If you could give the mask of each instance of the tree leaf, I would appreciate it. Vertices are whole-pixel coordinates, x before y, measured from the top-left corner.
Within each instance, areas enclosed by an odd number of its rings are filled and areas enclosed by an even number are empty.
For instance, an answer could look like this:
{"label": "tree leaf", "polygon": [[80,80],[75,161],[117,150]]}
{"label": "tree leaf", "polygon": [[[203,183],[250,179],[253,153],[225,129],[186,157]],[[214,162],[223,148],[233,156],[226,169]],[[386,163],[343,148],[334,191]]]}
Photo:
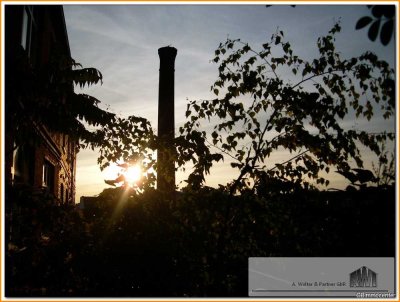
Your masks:
{"label": "tree leaf", "polygon": [[368,36],[371,41],[375,41],[378,35],[379,30],[380,26],[380,19],[378,20],[376,20],[371,26],[368,32]]}
{"label": "tree leaf", "polygon": [[383,15],[387,18],[389,19],[394,17],[395,13],[395,6],[393,5],[383,5]]}
{"label": "tree leaf", "polygon": [[356,25],[356,28],[354,29],[358,30],[363,28],[372,22],[373,19],[372,18],[368,16],[365,16],[358,20],[358,21]]}
{"label": "tree leaf", "polygon": [[374,17],[379,18],[381,18],[384,13],[384,9],[385,10],[383,5],[374,5],[372,9],[372,13]]}

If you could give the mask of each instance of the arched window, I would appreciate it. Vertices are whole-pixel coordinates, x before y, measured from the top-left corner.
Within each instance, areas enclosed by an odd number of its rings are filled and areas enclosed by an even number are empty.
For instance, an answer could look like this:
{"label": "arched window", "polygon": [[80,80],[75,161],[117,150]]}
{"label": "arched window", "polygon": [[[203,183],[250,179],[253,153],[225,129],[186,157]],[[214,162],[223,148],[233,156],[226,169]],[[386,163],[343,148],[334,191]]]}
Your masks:
{"label": "arched window", "polygon": [[34,169],[34,152],[30,146],[22,145],[14,148],[13,154],[12,171],[11,170],[13,183],[23,183],[33,185]]}

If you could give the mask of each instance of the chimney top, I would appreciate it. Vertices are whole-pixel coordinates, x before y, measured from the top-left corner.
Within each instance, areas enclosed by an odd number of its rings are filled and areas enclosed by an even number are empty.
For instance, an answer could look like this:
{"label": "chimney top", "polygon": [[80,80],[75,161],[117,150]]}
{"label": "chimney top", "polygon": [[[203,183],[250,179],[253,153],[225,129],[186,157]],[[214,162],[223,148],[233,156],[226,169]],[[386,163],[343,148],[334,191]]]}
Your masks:
{"label": "chimney top", "polygon": [[165,46],[167,47],[162,47],[158,49],[158,53],[161,57],[161,55],[171,56],[175,57],[177,53],[177,49],[173,47],[169,46]]}

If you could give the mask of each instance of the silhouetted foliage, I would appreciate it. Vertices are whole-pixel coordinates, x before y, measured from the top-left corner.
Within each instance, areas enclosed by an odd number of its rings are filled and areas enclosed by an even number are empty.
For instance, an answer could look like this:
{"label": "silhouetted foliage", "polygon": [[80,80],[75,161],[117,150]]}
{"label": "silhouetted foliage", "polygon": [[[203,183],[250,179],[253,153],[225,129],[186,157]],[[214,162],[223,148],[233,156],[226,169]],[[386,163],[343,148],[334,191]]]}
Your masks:
{"label": "silhouetted foliage", "polygon": [[[6,77],[6,117],[7,135],[12,137],[15,147],[28,143],[37,144],[41,142],[41,135],[37,135],[38,127],[43,125],[51,132],[67,134],[78,143],[80,148],[89,148],[93,149],[101,147],[98,162],[102,170],[112,162],[117,162],[121,159],[129,163],[140,163],[146,171],[152,168],[155,164],[153,151],[157,149],[156,138],[152,131],[150,123],[146,119],[133,116],[123,118],[99,107],[100,101],[94,97],[83,93],[77,93],[73,90],[75,85],[81,88],[95,84],[102,83],[103,77],[100,71],[94,68],[84,68],[72,58],[66,55],[56,46],[50,55],[49,63],[42,65],[32,65],[24,49],[20,46],[7,56]],[[153,174],[144,175],[142,189],[154,184],[155,179]],[[123,149],[119,142],[129,147],[129,151]]]}
{"label": "silhouetted foliage", "polygon": [[155,151],[159,148],[159,143],[149,121],[144,118],[133,116],[126,117],[128,118],[117,117],[99,131],[100,135],[102,139],[100,143],[100,155],[98,159],[98,163],[101,169],[105,168],[113,162],[123,165],[124,164],[133,165],[135,164],[140,166],[142,170],[146,172],[142,177],[141,182],[137,185],[141,189],[145,189],[154,186],[156,179],[154,173],[156,165]]}
{"label": "silhouetted foliage", "polygon": [[377,165],[374,163],[372,163],[372,167],[376,180],[376,185],[385,187],[388,186],[395,185],[396,177],[395,155],[385,150],[386,146],[384,144],[381,149],[384,150],[379,157]]}
{"label": "silhouetted foliage", "polygon": [[[364,145],[379,156],[382,152],[381,143],[394,137],[393,133],[369,133],[360,129],[346,129],[341,122],[346,119],[364,119],[368,121],[378,112],[386,120],[394,114],[395,100],[394,70],[384,61],[379,60],[375,54],[366,52],[358,57],[343,59],[335,47],[335,36],[341,29],[339,24],[335,24],[326,36],[320,37],[317,42],[319,57],[308,61],[296,55],[289,42],[284,41],[284,32],[278,31],[257,51],[239,39],[235,40],[228,39],[217,48],[213,61],[218,64],[219,75],[211,89],[220,99],[192,101],[188,104],[186,115],[189,119],[180,130],[181,135],[190,143],[193,132],[197,134],[197,142],[208,145],[218,151],[214,157],[219,160],[218,154],[231,161],[231,167],[239,169],[239,176],[229,185],[231,193],[250,189],[254,190],[257,183],[265,177],[278,179],[282,182],[290,181],[294,184],[308,188],[313,180],[318,184],[326,184],[330,182],[319,175],[321,171],[329,172],[331,166],[346,173],[350,170],[349,160],[353,159],[359,168],[363,167],[362,155],[359,150],[359,144]],[[271,163],[269,159],[273,153],[279,150],[287,150],[292,154],[287,161],[279,163]],[[209,120],[214,129],[208,133],[199,129]],[[212,163],[202,160],[203,171],[207,172]],[[199,181],[205,180],[199,177]]]}
{"label": "silhouetted foliage", "polygon": [[13,54],[8,56],[6,71],[6,104],[8,133],[12,133],[16,146],[31,140],[35,134],[35,130],[38,125],[45,125],[49,131],[55,131],[70,135],[73,139],[80,140],[84,144],[99,145],[99,137],[90,127],[104,126],[114,118],[114,114],[98,108],[99,100],[86,94],[75,93],[73,88],[74,84],[82,87],[102,82],[102,75],[96,68],[83,68],[71,58],[62,53],[56,46],[52,53],[48,63],[44,65],[33,66],[30,62],[23,47],[18,47]]}
{"label": "silhouetted foliage", "polygon": [[81,261],[85,262],[85,258],[90,249],[86,236],[84,223],[72,205],[59,205],[55,199],[44,190],[34,189],[28,186],[15,186],[7,188],[5,204],[5,263],[6,285],[5,292],[7,296],[69,296],[74,291],[85,286],[85,277]]}
{"label": "silhouetted foliage", "polygon": [[299,189],[283,194],[270,190],[265,193],[232,196],[226,191],[206,187],[196,191],[186,190],[178,195],[175,201],[167,199],[161,192],[150,189],[141,195],[124,188],[106,189],[81,210],[76,208],[56,206],[51,198],[19,188],[10,194],[13,209],[6,208],[6,296],[11,297],[230,297],[246,297],[248,293],[248,257],[290,256],[307,257],[393,257],[395,252],[395,190],[393,186],[384,188],[367,188],[352,192],[324,192]]}
{"label": "silhouetted foliage", "polygon": [[[371,11],[371,16],[365,16],[359,19],[356,24],[355,29],[359,30],[371,24],[368,33],[368,37],[371,41],[375,41],[378,36],[380,29],[380,40],[383,45],[388,45],[392,38],[394,32],[395,20],[395,5],[382,5],[366,5]],[[289,5],[292,7],[296,7],[296,5]],[[273,5],[266,5],[267,8]],[[381,26],[381,23],[385,23]]]}
{"label": "silhouetted foliage", "polygon": [[[395,5],[368,5],[368,7],[371,11],[371,16],[365,16],[359,19],[357,22],[355,29],[359,30],[369,25],[370,25],[368,32],[368,37],[371,41],[375,41],[378,36],[379,35],[381,43],[386,46],[391,40],[393,35],[395,23]],[[380,36],[379,34],[380,30]]]}

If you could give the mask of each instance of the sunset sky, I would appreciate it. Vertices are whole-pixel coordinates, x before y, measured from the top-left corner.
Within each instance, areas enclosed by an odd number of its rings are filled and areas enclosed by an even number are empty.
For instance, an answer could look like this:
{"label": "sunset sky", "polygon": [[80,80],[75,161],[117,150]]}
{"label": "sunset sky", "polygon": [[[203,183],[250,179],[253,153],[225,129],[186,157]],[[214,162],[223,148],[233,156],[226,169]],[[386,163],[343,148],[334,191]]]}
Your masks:
{"label": "sunset sky", "polygon": [[[75,5],[65,4],[64,9],[72,57],[86,67],[95,67],[102,72],[104,79],[103,85],[94,86],[84,92],[94,96],[102,102],[101,106],[123,116],[135,115],[144,117],[151,121],[153,128],[157,130],[158,73],[159,67],[158,48],[169,45],[178,49],[175,68],[175,111],[176,129],[183,124],[187,100],[208,99],[213,97],[210,88],[217,76],[217,65],[210,62],[217,46],[227,38],[239,38],[257,49],[270,38],[277,28],[284,31],[286,39],[291,42],[295,52],[308,60],[317,54],[316,41],[319,36],[326,34],[336,21],[341,20],[342,30],[337,39],[337,47],[344,57],[357,56],[369,49],[393,65],[396,53],[393,39],[387,47],[378,42],[371,42],[368,38],[366,29],[355,32],[355,25],[360,16],[369,15],[369,11],[365,5],[298,5],[294,8],[284,5],[266,8],[264,4],[252,5],[247,4],[233,5],[162,5],[158,4],[148,5]],[[97,152],[82,150],[78,153],[77,170],[77,202],[82,195],[89,196],[99,194],[107,186],[97,164]],[[226,163],[211,169],[211,176],[207,178],[207,184],[213,186],[219,183],[224,184],[236,175],[237,171],[233,170]],[[384,122],[373,119],[368,129],[394,131],[394,120]],[[346,182],[339,174],[331,173],[331,187],[342,187]],[[277,154],[274,160],[285,161],[284,154]],[[177,184],[185,177],[178,173]],[[370,163],[374,158],[367,158],[366,164]],[[350,124],[357,124],[353,121],[344,121]]]}

